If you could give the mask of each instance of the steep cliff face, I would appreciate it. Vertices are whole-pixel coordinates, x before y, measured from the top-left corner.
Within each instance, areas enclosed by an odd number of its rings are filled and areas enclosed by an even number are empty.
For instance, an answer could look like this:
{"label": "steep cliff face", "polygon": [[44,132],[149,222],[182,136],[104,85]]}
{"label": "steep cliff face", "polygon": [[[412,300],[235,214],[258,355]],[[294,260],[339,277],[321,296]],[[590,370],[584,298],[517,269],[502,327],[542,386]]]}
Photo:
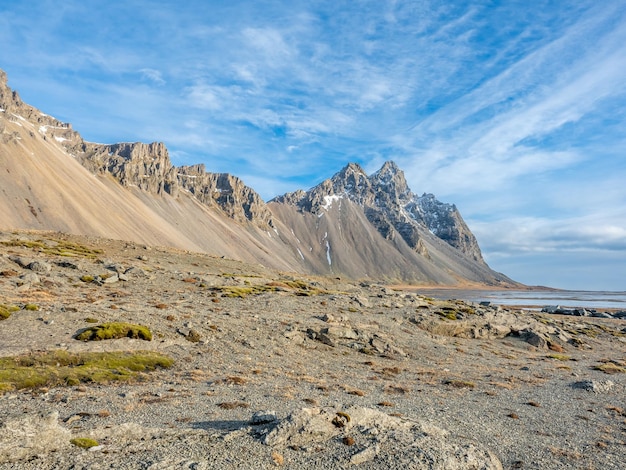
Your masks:
{"label": "steep cliff face", "polygon": [[165,192],[175,197],[178,193],[178,184],[175,169],[170,161],[168,151],[163,143],[122,143],[107,145],[81,142],[77,145],[68,146],[81,164],[93,173],[109,174],[119,181],[122,186],[129,187],[133,186],[154,194],[161,194]]}
{"label": "steep cliff face", "polygon": [[253,189],[245,185],[241,179],[227,173],[207,173],[203,164],[189,166],[183,166],[176,168],[177,181],[181,188],[190,192],[201,202],[207,205],[219,207],[231,218],[241,222],[250,221],[263,228],[273,227],[272,216],[265,203]]}
{"label": "steep cliff face", "polygon": [[263,229],[272,226],[272,216],[264,202],[253,189],[245,185],[240,178],[224,173],[206,173],[204,165],[175,167],[171,163],[167,149],[163,143],[121,143],[108,145],[88,143],[81,139],[77,142],[68,140],[65,147],[91,172],[99,174],[110,174],[125,187],[137,187],[150,193],[158,195],[166,193],[174,197],[178,196],[181,190],[186,191],[194,196],[199,202],[210,207],[219,209],[232,219],[242,223],[250,222]]}
{"label": "steep cliff face", "polygon": [[[30,105],[23,102],[20,97],[17,91],[11,90],[8,86],[6,73],[0,69],[0,111],[8,121],[14,122],[21,126],[20,121],[27,122],[34,124],[34,128],[45,138],[47,133],[50,132],[50,137],[57,142],[72,141],[79,135],[72,129],[71,124],[60,121],[42,112]],[[16,135],[4,135],[3,140],[15,139]],[[4,128],[0,130],[0,134],[4,134]]]}
{"label": "steep cliff face", "polygon": [[455,205],[443,203],[437,200],[433,194],[424,194],[416,199],[417,206],[422,216],[424,222],[432,233],[478,262],[484,262],[477,240],[465,222]]}

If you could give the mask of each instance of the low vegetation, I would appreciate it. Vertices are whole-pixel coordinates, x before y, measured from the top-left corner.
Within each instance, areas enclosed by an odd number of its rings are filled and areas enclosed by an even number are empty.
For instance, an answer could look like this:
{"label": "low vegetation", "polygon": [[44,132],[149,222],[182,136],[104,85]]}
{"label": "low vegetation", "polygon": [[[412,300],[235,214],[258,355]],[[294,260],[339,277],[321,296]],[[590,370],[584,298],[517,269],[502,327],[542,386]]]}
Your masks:
{"label": "low vegetation", "polygon": [[86,383],[130,382],[145,379],[145,372],[152,371],[158,368],[170,368],[173,364],[173,359],[167,356],[152,352],[141,351],[135,352],[75,353],[59,350],[17,356],[0,358],[0,393],[13,390],[58,386],[72,386]]}
{"label": "low vegetation", "polygon": [[450,380],[444,380],[443,384],[449,385],[456,388],[467,388],[472,389],[476,386],[474,382],[469,381],[465,380],[452,379]]}
{"label": "low vegetation", "polygon": [[115,322],[111,323],[106,323],[98,325],[82,330],[75,335],[75,339],[83,341],[94,341],[123,338],[125,337],[150,341],[152,340],[152,334],[148,328],[141,325],[119,322]]}
{"label": "low vegetation", "polygon": [[51,255],[64,256],[82,257],[94,259],[104,252],[98,249],[93,249],[80,244],[62,240],[25,240],[15,239],[7,241],[1,241],[0,244],[11,247],[19,247],[30,248],[36,251]]}
{"label": "low vegetation", "polygon": [[219,294],[223,297],[240,298],[244,298],[250,295],[257,295],[274,292],[288,292],[298,296],[311,296],[329,293],[328,292],[302,280],[281,280],[277,281],[272,281],[265,284],[249,284],[241,286],[222,286],[212,287],[211,289],[215,294]]}
{"label": "low vegetation", "polygon": [[92,447],[95,447],[99,445],[98,442],[93,439],[89,438],[75,438],[70,440],[70,443],[76,446],[81,448],[88,449]]}
{"label": "low vegetation", "polygon": [[13,313],[20,310],[20,308],[16,306],[0,304],[0,320],[4,320],[8,319],[11,315]]}
{"label": "low vegetation", "polygon": [[624,362],[620,361],[610,360],[603,360],[601,364],[594,366],[594,369],[601,371],[607,374],[613,374],[626,373],[626,368]]}

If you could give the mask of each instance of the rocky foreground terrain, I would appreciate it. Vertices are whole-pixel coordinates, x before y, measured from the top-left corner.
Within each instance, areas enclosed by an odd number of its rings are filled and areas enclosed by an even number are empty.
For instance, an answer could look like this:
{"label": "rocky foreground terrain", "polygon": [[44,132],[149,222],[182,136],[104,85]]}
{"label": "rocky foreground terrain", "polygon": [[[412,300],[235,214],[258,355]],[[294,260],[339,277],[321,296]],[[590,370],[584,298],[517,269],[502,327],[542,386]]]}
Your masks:
{"label": "rocky foreground terrain", "polygon": [[[0,469],[90,468],[166,469],[173,468],[260,468],[571,469],[622,469],[626,461],[626,322],[619,319],[566,316],[433,299],[379,285],[291,274],[209,255],[103,239],[78,237],[49,232],[0,232],[0,360],[4,360],[0,373]],[[123,370],[117,363],[109,364],[109,375],[90,369],[73,376],[62,374],[64,357],[84,357],[88,353],[134,353],[145,351],[169,359],[152,371]],[[136,325],[136,338],[78,340],[91,334],[89,328],[112,323]],[[38,381],[37,359],[51,355],[60,359],[48,366],[48,381]],[[78,359],[64,370],[80,370]]]}

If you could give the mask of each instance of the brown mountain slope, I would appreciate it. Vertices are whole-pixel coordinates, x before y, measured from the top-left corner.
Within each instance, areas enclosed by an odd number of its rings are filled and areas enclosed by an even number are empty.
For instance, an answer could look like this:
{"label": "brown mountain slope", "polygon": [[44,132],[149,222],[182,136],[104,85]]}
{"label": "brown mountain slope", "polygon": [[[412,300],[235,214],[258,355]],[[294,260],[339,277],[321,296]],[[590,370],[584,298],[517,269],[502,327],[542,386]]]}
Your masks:
{"label": "brown mountain slope", "polygon": [[327,274],[343,274],[353,278],[365,278],[392,281],[400,280],[411,283],[451,285],[470,282],[495,286],[515,284],[509,278],[491,270],[487,265],[474,262],[426,230],[420,233],[421,246],[426,255],[416,251],[406,243],[402,237],[397,236],[390,240],[383,237],[369,220],[360,206],[348,199],[343,199],[333,204],[321,214],[302,212],[292,205],[270,201],[269,206],[276,217],[294,231],[298,253],[312,272]]}
{"label": "brown mountain slope", "polygon": [[[279,241],[268,236],[267,232],[250,224],[238,223],[219,211],[202,204],[184,190],[174,198],[167,193],[153,194],[134,186],[124,187],[108,173],[94,175],[69,154],[63,145],[63,137],[49,138],[41,128],[44,124],[32,121],[34,116],[47,117],[28,108],[11,109],[6,103],[0,106],[0,159],[0,227],[8,229],[39,229],[116,238],[154,245],[164,245],[215,254],[268,265],[276,268],[294,270],[299,267],[297,260]],[[18,112],[27,111],[28,120]]]}

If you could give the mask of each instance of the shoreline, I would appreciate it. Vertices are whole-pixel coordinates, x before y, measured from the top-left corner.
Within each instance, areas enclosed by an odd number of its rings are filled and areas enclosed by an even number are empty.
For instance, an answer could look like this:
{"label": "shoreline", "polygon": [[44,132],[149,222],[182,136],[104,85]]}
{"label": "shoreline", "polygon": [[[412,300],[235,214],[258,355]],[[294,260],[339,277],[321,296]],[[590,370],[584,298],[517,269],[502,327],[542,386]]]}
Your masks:
{"label": "shoreline", "polygon": [[477,287],[456,287],[395,285],[390,287],[398,291],[414,293],[443,300],[460,300],[477,303],[484,302],[512,309],[540,311],[544,307],[557,306],[563,309],[583,309],[590,311],[612,313],[626,311],[626,292],[600,291],[566,290],[546,288],[512,289]]}

